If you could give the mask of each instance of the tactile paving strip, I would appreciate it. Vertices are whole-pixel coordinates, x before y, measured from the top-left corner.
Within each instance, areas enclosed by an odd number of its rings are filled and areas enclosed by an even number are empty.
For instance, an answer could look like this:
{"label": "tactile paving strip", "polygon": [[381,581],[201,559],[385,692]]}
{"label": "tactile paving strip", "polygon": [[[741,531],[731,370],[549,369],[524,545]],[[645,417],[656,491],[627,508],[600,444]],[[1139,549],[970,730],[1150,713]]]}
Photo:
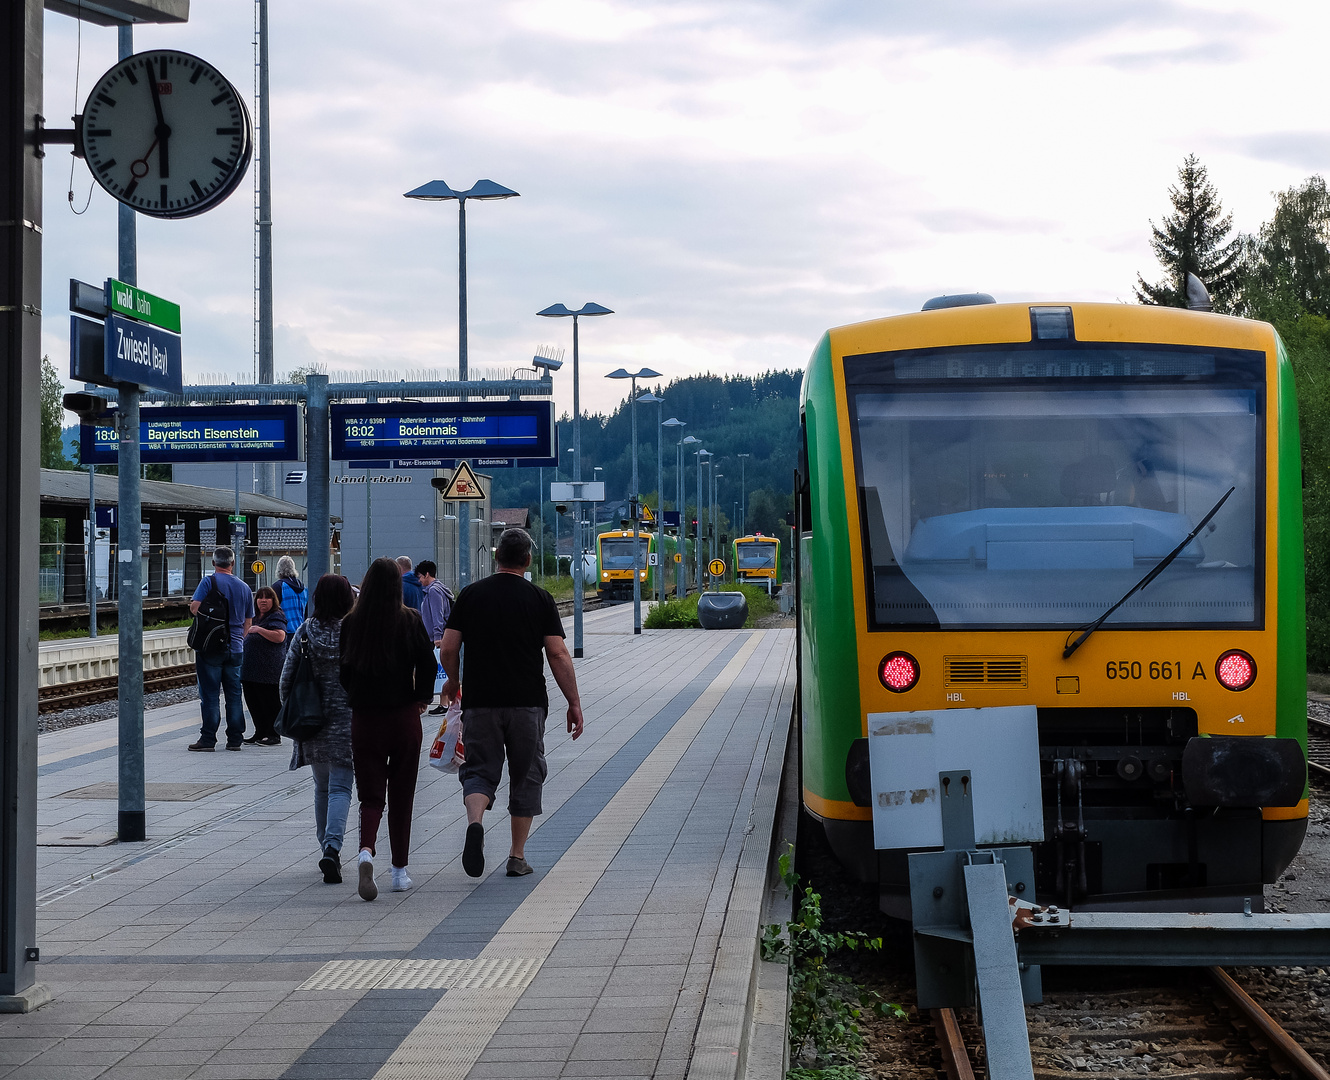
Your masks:
{"label": "tactile paving strip", "polygon": [[492,989],[523,989],[531,982],[542,963],[542,959],[528,958],[492,957],[476,959],[374,959],[329,961],[296,989],[302,991],[445,989],[487,990]]}

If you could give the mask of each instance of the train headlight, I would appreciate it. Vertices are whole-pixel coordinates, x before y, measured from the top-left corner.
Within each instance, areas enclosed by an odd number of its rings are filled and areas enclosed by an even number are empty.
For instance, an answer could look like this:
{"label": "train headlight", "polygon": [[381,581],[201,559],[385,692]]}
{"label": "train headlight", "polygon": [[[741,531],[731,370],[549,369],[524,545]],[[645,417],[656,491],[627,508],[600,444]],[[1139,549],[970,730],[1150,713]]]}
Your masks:
{"label": "train headlight", "polygon": [[610,576],[608,572],[602,572],[602,580],[609,580]]}
{"label": "train headlight", "polygon": [[914,657],[902,650],[888,654],[880,663],[878,670],[879,679],[886,689],[895,693],[901,693],[912,689],[918,681],[920,674],[919,664]]}
{"label": "train headlight", "polygon": [[1229,650],[1222,654],[1217,661],[1215,668],[1216,676],[1220,684],[1230,691],[1241,691],[1247,689],[1254,683],[1257,673],[1255,661],[1249,654],[1240,650]]}

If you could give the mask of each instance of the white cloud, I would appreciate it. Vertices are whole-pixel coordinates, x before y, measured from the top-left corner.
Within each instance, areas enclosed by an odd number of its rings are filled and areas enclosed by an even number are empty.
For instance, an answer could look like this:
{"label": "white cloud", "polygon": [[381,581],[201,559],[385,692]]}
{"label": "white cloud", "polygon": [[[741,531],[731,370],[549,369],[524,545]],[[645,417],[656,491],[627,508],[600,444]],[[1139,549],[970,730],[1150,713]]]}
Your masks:
{"label": "white cloud", "polygon": [[[1147,221],[1167,212],[1166,190],[1186,152],[1200,153],[1240,229],[1254,230],[1271,210],[1271,193],[1322,167],[1330,137],[1317,84],[1329,12],[1286,0],[1252,11],[1237,0],[1090,0],[1072,5],[1044,0],[706,4],[612,0],[501,0],[481,7],[448,0],[374,6],[336,1],[272,7],[274,224],[278,371],[317,361],[335,370],[450,367],[456,364],[456,205],[409,202],[401,193],[434,177],[465,186],[484,176],[519,190],[521,198],[468,209],[470,350],[474,368],[521,364],[543,340],[568,346],[566,328],[534,317],[548,303],[598,300],[617,312],[584,328],[584,403],[604,409],[621,395],[599,376],[620,364],[647,363],[670,376],[706,369],[749,372],[802,363],[825,327],[913,308],[931,294],[981,289],[1004,299],[1127,299],[1138,270],[1153,276]],[[252,203],[248,181],[224,206],[196,220],[140,223],[140,283],[184,306],[187,370],[247,377],[252,367]],[[99,280],[114,271],[115,207],[99,189],[83,218],[66,210],[67,157],[46,158],[46,347],[64,357],[66,279]],[[189,25],[137,30],[139,48],[175,46],[209,57],[246,90],[253,75],[251,5],[195,0]],[[48,14],[47,116],[59,119],[73,110],[74,22]],[[80,91],[115,60],[113,32],[85,27]],[[75,166],[77,204],[89,190],[86,168]],[[572,403],[565,368],[558,401]]]}

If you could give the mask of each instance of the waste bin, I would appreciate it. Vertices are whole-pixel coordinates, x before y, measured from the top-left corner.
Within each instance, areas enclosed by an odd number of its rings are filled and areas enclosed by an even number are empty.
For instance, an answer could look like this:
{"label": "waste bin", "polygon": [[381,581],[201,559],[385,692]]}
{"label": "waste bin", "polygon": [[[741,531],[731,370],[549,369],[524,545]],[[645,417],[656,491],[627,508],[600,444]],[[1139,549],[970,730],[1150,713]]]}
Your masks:
{"label": "waste bin", "polygon": [[701,627],[709,629],[734,629],[742,627],[748,616],[748,607],[745,594],[737,592],[704,592],[698,598],[698,616]]}

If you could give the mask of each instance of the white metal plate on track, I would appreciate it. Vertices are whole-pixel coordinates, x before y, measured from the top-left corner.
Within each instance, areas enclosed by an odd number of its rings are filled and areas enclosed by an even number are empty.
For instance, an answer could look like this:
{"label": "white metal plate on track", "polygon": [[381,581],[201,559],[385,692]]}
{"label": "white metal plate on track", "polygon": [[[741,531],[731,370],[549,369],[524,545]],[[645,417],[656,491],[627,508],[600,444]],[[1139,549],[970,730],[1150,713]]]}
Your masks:
{"label": "white metal plate on track", "polygon": [[523,990],[533,979],[543,960],[534,958],[500,957],[473,959],[373,959],[329,961],[296,989],[302,991],[443,989],[452,990]]}

